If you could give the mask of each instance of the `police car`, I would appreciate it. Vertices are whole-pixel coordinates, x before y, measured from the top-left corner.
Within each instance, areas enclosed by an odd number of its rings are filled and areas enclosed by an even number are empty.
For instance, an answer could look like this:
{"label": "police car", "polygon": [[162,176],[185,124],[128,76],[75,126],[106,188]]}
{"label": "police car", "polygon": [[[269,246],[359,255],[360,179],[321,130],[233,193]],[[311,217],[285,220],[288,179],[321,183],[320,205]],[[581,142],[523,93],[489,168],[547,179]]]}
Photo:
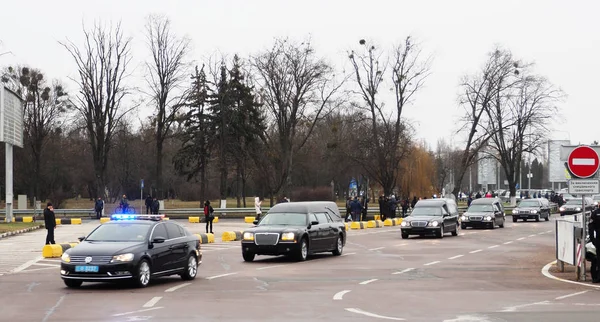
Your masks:
{"label": "police car", "polygon": [[83,282],[132,282],[139,287],[147,287],[152,279],[160,276],[179,275],[185,280],[193,280],[196,276],[198,267],[202,260],[202,256],[199,239],[182,226],[174,222],[163,220],[164,215],[149,215],[117,214],[111,216],[111,221],[100,225],[86,237],[80,237],[80,244],[73,248],[67,250],[61,257],[61,277],[67,287],[74,288],[80,287]]}

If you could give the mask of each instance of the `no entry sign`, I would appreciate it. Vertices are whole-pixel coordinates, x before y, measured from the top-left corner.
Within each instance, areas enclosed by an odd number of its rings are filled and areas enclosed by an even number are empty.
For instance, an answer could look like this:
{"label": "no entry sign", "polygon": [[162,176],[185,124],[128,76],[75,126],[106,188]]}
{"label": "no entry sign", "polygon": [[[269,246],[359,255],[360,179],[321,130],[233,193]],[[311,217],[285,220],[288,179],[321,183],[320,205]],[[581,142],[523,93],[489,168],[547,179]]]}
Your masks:
{"label": "no entry sign", "polygon": [[572,151],[569,155],[568,160],[568,166],[571,173],[575,176],[579,178],[588,178],[592,176],[597,172],[600,165],[599,158],[598,154],[591,147],[587,146],[579,146]]}

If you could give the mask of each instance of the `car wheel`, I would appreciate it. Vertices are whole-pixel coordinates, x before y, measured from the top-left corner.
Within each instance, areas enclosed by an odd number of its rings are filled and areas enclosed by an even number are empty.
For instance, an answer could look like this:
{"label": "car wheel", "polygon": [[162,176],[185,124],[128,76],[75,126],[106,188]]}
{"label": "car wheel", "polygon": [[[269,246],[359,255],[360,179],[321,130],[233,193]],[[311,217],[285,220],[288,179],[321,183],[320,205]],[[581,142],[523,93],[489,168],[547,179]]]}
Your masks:
{"label": "car wheel", "polygon": [[78,280],[74,280],[64,279],[64,284],[69,288],[79,288],[82,284],[83,282]]}
{"label": "car wheel", "polygon": [[298,248],[297,259],[299,261],[304,261],[307,259],[308,255],[309,248],[308,243],[306,238],[302,238],[300,246],[299,250]]}
{"label": "car wheel", "polygon": [[490,225],[490,229],[494,230],[495,228],[495,221],[496,220],[492,221]]}
{"label": "car wheel", "polygon": [[503,217],[501,224],[500,223],[499,228],[504,228],[505,220]]}
{"label": "car wheel", "polygon": [[181,276],[183,280],[194,280],[197,274],[198,263],[196,257],[192,255],[190,255],[187,262],[187,265],[184,272]]}
{"label": "car wheel", "polygon": [[518,220],[518,219],[514,217],[513,216],[512,221],[516,223]]}
{"label": "car wheel", "polygon": [[540,215],[538,215],[535,220],[537,221],[535,222],[539,222],[540,220]]}
{"label": "car wheel", "polygon": [[255,258],[255,254],[251,252],[242,251],[244,252],[242,253],[244,261],[248,262],[252,262]]}
{"label": "car wheel", "polygon": [[467,226],[465,224],[461,224],[461,229],[464,229],[462,230],[467,229]]}
{"label": "car wheel", "polygon": [[407,239],[409,238],[409,234],[407,233],[402,232],[401,235],[402,239]]}
{"label": "car wheel", "polygon": [[451,232],[452,236],[458,236],[458,230],[459,228],[458,227],[460,226],[456,225],[454,231]]}
{"label": "car wheel", "polygon": [[436,234],[437,234],[437,238],[443,238],[444,236],[444,226],[442,225],[439,230]]}
{"label": "car wheel", "polygon": [[151,277],[151,270],[150,265],[148,261],[144,259],[145,260],[141,260],[139,264],[137,269],[137,273],[134,279],[135,283],[136,286],[142,288],[146,287],[149,285]]}
{"label": "car wheel", "polygon": [[343,241],[342,236],[338,236],[337,239],[336,244],[336,248],[332,251],[333,255],[338,256],[339,256],[342,254],[343,250]]}

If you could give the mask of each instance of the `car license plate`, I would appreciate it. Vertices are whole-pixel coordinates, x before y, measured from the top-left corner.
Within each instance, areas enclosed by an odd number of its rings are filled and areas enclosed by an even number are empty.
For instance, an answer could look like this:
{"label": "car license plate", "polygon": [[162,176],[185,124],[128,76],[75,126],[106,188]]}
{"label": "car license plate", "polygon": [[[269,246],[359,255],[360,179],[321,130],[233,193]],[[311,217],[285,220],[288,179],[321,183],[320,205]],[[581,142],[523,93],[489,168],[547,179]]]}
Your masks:
{"label": "car license plate", "polygon": [[97,273],[99,269],[99,267],[97,266],[76,266],[75,268],[75,272],[86,272]]}

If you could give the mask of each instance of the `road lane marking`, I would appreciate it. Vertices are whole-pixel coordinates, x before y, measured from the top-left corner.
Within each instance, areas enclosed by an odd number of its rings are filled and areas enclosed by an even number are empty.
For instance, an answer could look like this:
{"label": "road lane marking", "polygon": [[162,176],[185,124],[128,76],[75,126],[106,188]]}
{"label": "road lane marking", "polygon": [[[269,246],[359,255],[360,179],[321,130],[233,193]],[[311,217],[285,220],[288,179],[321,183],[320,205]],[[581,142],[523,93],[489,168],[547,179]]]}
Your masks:
{"label": "road lane marking", "polygon": [[35,259],[29,261],[18,267],[13,270],[12,269],[12,273],[16,273],[20,272],[24,270],[30,266],[43,259],[43,256],[40,256]]}
{"label": "road lane marking", "polygon": [[488,247],[488,249],[492,249],[501,246],[499,245],[495,245]]}
{"label": "road lane marking", "polygon": [[516,306],[509,307],[503,308],[505,309],[499,312],[513,312],[517,311],[517,309],[531,306],[540,305],[546,305],[551,303],[548,301],[540,301],[542,302],[538,302],[520,305]]}
{"label": "road lane marking", "polygon": [[475,250],[468,253],[472,254],[477,253],[482,251],[482,249],[478,249],[480,250]]}
{"label": "road lane marking", "polygon": [[545,232],[542,232],[538,233],[538,235],[542,235],[546,233]]}
{"label": "road lane marking", "polygon": [[153,297],[152,299],[147,302],[142,306],[145,308],[149,308],[154,307],[154,305],[158,303],[162,298],[163,297]]}
{"label": "road lane marking", "polygon": [[414,268],[406,268],[408,269],[404,269],[404,270],[392,273],[394,275],[403,274],[408,272],[414,270]]}
{"label": "road lane marking", "polygon": [[523,240],[526,238],[524,237],[520,237],[522,238],[518,238],[517,241]]}
{"label": "road lane marking", "polygon": [[380,250],[386,248],[384,247],[377,247],[379,248],[374,248],[368,250],[370,251],[375,251]]}
{"label": "road lane marking", "polygon": [[433,265],[440,263],[440,261],[435,261],[433,262],[429,262],[431,263],[424,264],[424,266],[428,266]]}
{"label": "road lane marking", "polygon": [[374,282],[378,280],[379,279],[369,279],[371,280],[367,280],[359,283],[361,285],[366,285],[372,282]]}
{"label": "road lane marking", "polygon": [[333,300],[342,300],[344,295],[352,291],[350,290],[345,290],[341,291],[337,293],[333,296]]}
{"label": "road lane marking", "polygon": [[456,259],[465,256],[463,255],[458,255],[448,258],[450,260]]}
{"label": "road lane marking", "polygon": [[544,233],[551,233],[553,231],[551,230],[547,231]]}
{"label": "road lane marking", "polygon": [[126,312],[124,313],[114,314],[113,317],[116,317],[128,315],[136,313],[140,313],[149,311],[156,310],[164,308],[165,307],[151,307],[153,308],[149,308],[135,311]]}
{"label": "road lane marking", "polygon": [[275,265],[273,266],[268,266],[257,268],[257,270],[263,270],[268,269],[282,267],[287,265]]}
{"label": "road lane marking", "polygon": [[509,241],[502,244],[507,245],[513,243],[513,241]]}
{"label": "road lane marking", "polygon": [[533,237],[537,236],[534,234],[532,234],[527,237]]}
{"label": "road lane marking", "polygon": [[25,273],[37,271],[53,269],[56,269],[56,267],[44,267],[40,268],[29,269],[19,272],[21,273]]}
{"label": "road lane marking", "polygon": [[405,243],[401,243],[403,244],[399,244],[395,245],[397,247],[404,246],[408,245]]}
{"label": "road lane marking", "polygon": [[41,266],[45,266],[56,267],[60,267],[60,265],[54,264],[39,263],[36,263],[32,265]]}
{"label": "road lane marking", "polygon": [[42,322],[46,322],[54,312],[60,305],[63,301],[66,295],[62,295],[58,300],[54,306],[48,310]]}
{"label": "road lane marking", "polygon": [[356,308],[346,308],[346,311],[354,313],[363,315],[374,318],[384,319],[388,320],[405,321],[405,319],[392,317],[385,316],[379,315],[361,310]]}
{"label": "road lane marking", "polygon": [[600,289],[600,285],[596,285],[579,282],[563,279],[555,276],[549,273],[549,270],[551,266],[556,264],[556,260],[545,265],[542,269],[542,274],[548,278],[556,280],[563,282],[580,285],[589,287],[598,288]]}
{"label": "road lane marking", "polygon": [[191,285],[191,283],[185,283],[178,285],[170,288],[164,291],[167,292],[173,292],[177,290],[186,286]]}
{"label": "road lane marking", "polygon": [[343,256],[355,255],[357,253],[345,253],[340,256]]}
{"label": "road lane marking", "polygon": [[234,273],[228,273],[214,276],[208,277],[205,278],[208,280],[210,280],[222,277],[224,277],[237,274],[237,272],[232,272]]}
{"label": "road lane marking", "polygon": [[556,296],[555,300],[560,300],[579,295],[587,293],[589,291],[581,291],[583,292],[579,292],[566,295],[557,297]]}
{"label": "road lane marking", "polygon": [[426,240],[422,240],[420,241],[415,242],[417,243],[424,243],[428,241]]}

